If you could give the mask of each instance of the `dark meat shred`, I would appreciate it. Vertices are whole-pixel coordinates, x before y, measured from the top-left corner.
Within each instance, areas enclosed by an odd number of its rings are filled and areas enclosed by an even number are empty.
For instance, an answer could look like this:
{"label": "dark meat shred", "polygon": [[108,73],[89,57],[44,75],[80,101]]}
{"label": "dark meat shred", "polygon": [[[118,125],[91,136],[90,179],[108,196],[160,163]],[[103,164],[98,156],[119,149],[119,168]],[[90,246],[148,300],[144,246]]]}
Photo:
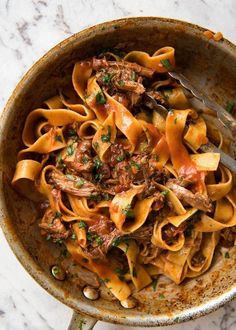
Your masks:
{"label": "dark meat shred", "polygon": [[236,239],[236,226],[234,226],[232,227],[223,229],[221,232],[221,245],[225,246],[226,247],[234,246],[234,243]]}
{"label": "dark meat shred", "polygon": [[49,234],[52,239],[53,237],[53,240],[64,239],[66,239],[69,235],[69,233],[70,231],[66,229],[60,218],[50,209],[52,208],[48,208],[45,212],[43,218],[42,217],[40,224],[39,222],[39,227],[43,229],[43,233],[45,234]]}
{"label": "dark meat shred", "polygon": [[[95,185],[81,177],[69,175],[65,175],[61,172],[60,171],[52,170],[49,176],[49,180],[50,184],[54,185],[56,188],[70,194],[80,197],[89,197],[93,193],[98,193],[99,189]],[[81,186],[78,185],[78,182],[82,182]]]}
{"label": "dark meat shred", "polygon": [[193,193],[189,190],[177,184],[176,185],[175,179],[170,179],[166,184],[167,187],[174,192],[179,199],[192,206],[193,207],[206,212],[211,212],[212,208],[212,204],[208,197],[209,196],[206,196],[201,193]]}
{"label": "dark meat shred", "polygon": [[119,61],[108,61],[104,58],[105,59],[101,59],[93,58],[92,61],[92,67],[97,71],[102,68],[106,68],[111,67],[117,69],[127,69],[135,72],[142,76],[150,78],[153,76],[155,70],[141,66],[136,63],[134,63],[128,62],[123,60],[118,62]]}
{"label": "dark meat shred", "polygon": [[86,140],[82,141],[76,142],[72,145],[73,147],[74,152],[72,156],[66,156],[63,161],[69,170],[73,173],[78,173],[91,172],[93,168],[93,163],[91,155],[92,145],[91,141],[89,140]]}

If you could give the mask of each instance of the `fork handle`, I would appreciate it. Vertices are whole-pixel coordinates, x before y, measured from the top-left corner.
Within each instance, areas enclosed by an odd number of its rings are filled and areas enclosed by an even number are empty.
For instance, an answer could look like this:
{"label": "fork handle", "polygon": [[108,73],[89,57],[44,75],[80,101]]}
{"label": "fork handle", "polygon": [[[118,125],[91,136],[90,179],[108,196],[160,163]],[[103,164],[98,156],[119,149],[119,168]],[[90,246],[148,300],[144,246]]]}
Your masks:
{"label": "fork handle", "polygon": [[231,131],[234,138],[236,137],[236,122],[233,116],[223,108],[223,107],[209,99],[207,95],[206,95],[200,91],[194,86],[192,84],[184,75],[171,71],[167,73],[169,74],[169,76],[179,81],[181,85],[192,93],[196,98],[200,100],[210,109],[211,109],[217,113],[217,116],[220,121],[225,127]]}

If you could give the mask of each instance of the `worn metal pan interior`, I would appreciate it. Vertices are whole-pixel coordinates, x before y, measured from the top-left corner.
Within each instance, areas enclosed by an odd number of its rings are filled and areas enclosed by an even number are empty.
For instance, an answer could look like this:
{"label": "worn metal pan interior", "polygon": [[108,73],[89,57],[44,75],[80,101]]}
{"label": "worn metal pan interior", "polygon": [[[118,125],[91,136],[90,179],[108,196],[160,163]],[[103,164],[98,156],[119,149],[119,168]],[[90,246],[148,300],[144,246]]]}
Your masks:
{"label": "worn metal pan interior", "polygon": [[[188,320],[209,313],[236,296],[235,248],[230,252],[231,258],[227,260],[218,255],[214,259],[213,266],[207,273],[196,279],[187,281],[178,286],[161,277],[155,293],[151,288],[140,291],[136,296],[140,303],[138,308],[131,310],[123,310],[118,302],[108,296],[93,302],[87,301],[82,295],[78,287],[69,280],[62,282],[57,282],[50,276],[50,266],[55,260],[55,251],[42,241],[35,220],[37,216],[35,206],[14,191],[9,184],[16,164],[16,155],[21,146],[21,133],[25,119],[30,110],[41,105],[42,101],[56,93],[56,89],[71,73],[73,65],[77,60],[92,55],[102,48],[111,47],[122,43],[126,50],[138,49],[152,53],[157,49],[166,45],[176,47],[176,61],[179,69],[196,84],[222,105],[234,96],[236,83],[236,47],[226,40],[220,42],[208,41],[203,35],[204,29],[182,21],[153,17],[137,17],[118,20],[97,25],[74,35],[56,46],[37,62],[23,78],[17,86],[7,104],[2,116],[0,127],[1,137],[1,222],[3,230],[12,249],[27,271],[50,293],[67,305],[79,311],[107,321],[132,325],[147,326],[165,325]],[[164,293],[165,299],[159,299],[159,292]]]}

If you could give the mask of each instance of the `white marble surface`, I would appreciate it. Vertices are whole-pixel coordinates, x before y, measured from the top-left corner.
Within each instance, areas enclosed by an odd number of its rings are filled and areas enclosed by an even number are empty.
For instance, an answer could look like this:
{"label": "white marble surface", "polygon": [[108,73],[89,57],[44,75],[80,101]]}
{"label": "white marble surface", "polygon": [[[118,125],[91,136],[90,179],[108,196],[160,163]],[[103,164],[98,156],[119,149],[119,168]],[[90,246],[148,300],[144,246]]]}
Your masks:
{"label": "white marble surface", "polygon": [[[0,75],[1,79],[0,108],[2,108],[17,82],[33,63],[55,44],[74,33],[84,28],[103,21],[128,16],[138,16],[152,15],[176,18],[186,20],[209,28],[215,31],[221,31],[225,37],[236,43],[236,0],[163,0],[47,0],[0,0]],[[29,276],[16,259],[7,244],[0,230],[0,330],[21,330],[25,329],[36,330],[62,330],[66,329],[72,314],[72,311],[49,295]],[[205,317],[180,325],[167,327],[158,329],[172,330],[176,329],[189,330],[236,330],[236,301]],[[94,328],[102,330],[126,329],[127,327],[98,322]]]}

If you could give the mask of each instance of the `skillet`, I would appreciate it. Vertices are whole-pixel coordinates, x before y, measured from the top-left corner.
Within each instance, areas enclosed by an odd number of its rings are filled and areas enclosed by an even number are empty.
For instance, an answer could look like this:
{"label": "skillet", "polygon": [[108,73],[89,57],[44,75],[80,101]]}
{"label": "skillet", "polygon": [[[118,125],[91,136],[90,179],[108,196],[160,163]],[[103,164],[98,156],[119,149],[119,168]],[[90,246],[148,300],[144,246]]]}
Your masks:
{"label": "skillet", "polygon": [[[192,24],[176,20],[154,17],[132,17],[99,24],[76,34],[59,44],[42,57],[26,74],[18,84],[8,102],[1,116],[0,130],[1,134],[0,141],[1,158],[0,163],[1,174],[0,179],[0,204],[1,226],[8,242],[17,257],[25,268],[40,285],[51,294],[65,304],[74,309],[74,315],[69,329],[91,329],[98,319],[110,322],[136,326],[153,326],[173,324],[193,319],[206,314],[222,306],[236,296],[236,276],[235,265],[236,249],[233,247],[228,260],[217,254],[209,271],[198,278],[185,281],[179,286],[169,282],[164,277],[159,279],[156,291],[148,287],[135,295],[140,304],[134,309],[125,309],[120,306],[119,302],[104,294],[99,300],[89,301],[83,295],[77,284],[68,277],[65,281],[55,281],[50,272],[51,266],[57,262],[58,254],[58,248],[47,243],[40,235],[37,223],[37,209],[35,205],[12,189],[10,184],[15,168],[17,151],[21,149],[21,134],[26,116],[33,109],[41,105],[44,100],[56,94],[56,87],[63,83],[71,74],[74,62],[93,55],[103,48],[111,48],[120,44],[126,51],[135,50],[147,51],[151,54],[157,49],[167,45],[176,48],[176,57],[177,69],[189,78],[199,89],[202,89],[214,100],[223,106],[234,97],[236,82],[236,47],[227,40],[217,42],[207,39],[203,34],[205,29]],[[165,299],[159,299],[160,289]]]}

